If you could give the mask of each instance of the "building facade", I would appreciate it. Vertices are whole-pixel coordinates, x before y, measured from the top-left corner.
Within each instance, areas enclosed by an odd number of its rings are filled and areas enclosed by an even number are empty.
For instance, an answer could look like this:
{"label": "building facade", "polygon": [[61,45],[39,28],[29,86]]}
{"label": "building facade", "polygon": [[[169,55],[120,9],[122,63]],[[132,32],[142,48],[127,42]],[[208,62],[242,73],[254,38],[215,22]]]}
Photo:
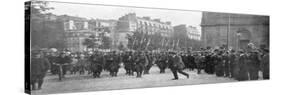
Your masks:
{"label": "building facade", "polygon": [[171,26],[171,22],[161,22],[160,19],[152,19],[149,17],[137,17],[135,13],[129,13],[119,18],[117,23],[116,32],[115,36],[116,34],[117,40],[114,42],[117,44],[122,43],[126,48],[128,41],[129,40],[125,37],[129,34],[129,35],[133,33],[134,32],[143,32],[149,34],[147,35],[152,35],[156,33],[160,33],[162,37],[169,37],[173,30],[173,27]]}
{"label": "building facade", "polygon": [[199,29],[193,26],[189,26],[185,28],[187,28],[187,34],[189,39],[191,39],[200,41],[201,39],[201,32],[198,30]]}
{"label": "building facade", "polygon": [[246,49],[248,43],[252,43],[257,47],[261,46],[268,47],[269,47],[269,16],[250,15],[240,14],[219,13],[209,12],[203,12],[202,20],[201,25],[202,33],[202,37],[204,44],[205,48],[206,46],[215,47],[225,45],[230,48],[237,49]]}
{"label": "building facade", "polygon": [[[93,19],[89,20],[85,18],[84,18],[69,16],[63,15],[65,16],[61,16],[62,20],[64,23],[65,40],[67,47],[68,50],[75,52],[79,52],[87,50],[87,47],[84,45],[83,44],[86,38],[87,38],[92,35],[99,36],[101,35],[99,34],[105,34],[103,35],[110,37],[112,40],[112,33],[114,32],[115,24],[116,26],[116,21],[114,20],[109,20]],[[97,43],[101,44],[101,40],[97,40]]]}

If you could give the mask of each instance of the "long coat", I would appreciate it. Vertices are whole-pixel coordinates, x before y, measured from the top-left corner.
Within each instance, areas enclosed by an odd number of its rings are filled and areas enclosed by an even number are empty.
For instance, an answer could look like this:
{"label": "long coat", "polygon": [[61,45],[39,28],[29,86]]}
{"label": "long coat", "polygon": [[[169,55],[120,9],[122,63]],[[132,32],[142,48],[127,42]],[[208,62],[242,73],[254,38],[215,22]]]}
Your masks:
{"label": "long coat", "polygon": [[32,58],[31,61],[31,78],[34,78],[38,76],[44,77],[47,71],[50,67],[50,63],[49,63],[48,59],[44,58]]}
{"label": "long coat", "polygon": [[178,69],[184,69],[185,66],[182,60],[181,56],[173,56],[172,59],[173,63],[173,67],[177,68]]}

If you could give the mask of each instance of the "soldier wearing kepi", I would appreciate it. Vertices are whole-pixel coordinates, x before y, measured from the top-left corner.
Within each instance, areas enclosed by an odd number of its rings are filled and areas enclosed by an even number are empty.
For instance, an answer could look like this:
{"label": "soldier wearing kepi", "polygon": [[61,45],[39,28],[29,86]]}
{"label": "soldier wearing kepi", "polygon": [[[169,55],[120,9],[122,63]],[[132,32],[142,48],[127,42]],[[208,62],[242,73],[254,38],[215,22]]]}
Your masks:
{"label": "soldier wearing kepi", "polygon": [[144,65],[147,61],[147,59],[144,53],[139,52],[138,57],[136,60],[135,70],[137,73],[137,78],[141,77],[144,70]]}
{"label": "soldier wearing kepi", "polygon": [[38,90],[40,90],[43,84],[44,80],[43,80],[47,71],[50,67],[50,63],[49,63],[48,59],[42,57],[42,53],[39,51],[32,51],[32,55],[33,55],[31,59],[31,79],[30,77],[31,81],[31,86],[32,90],[36,90],[36,83],[38,83]]}
{"label": "soldier wearing kepi", "polygon": [[178,77],[177,72],[179,72],[179,73],[184,75],[188,78],[189,78],[189,74],[186,73],[182,71],[184,68],[185,67],[183,61],[182,63],[182,58],[180,56],[173,52],[170,52],[169,60],[172,62],[169,62],[169,67],[171,70],[174,76],[174,79],[172,80],[178,80]]}

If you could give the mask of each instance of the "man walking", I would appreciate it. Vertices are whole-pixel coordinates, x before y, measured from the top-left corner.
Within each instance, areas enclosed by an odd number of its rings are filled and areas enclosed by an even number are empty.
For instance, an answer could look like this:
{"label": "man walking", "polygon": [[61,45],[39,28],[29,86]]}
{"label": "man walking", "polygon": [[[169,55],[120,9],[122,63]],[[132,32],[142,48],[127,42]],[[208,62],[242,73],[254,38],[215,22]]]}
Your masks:
{"label": "man walking", "polygon": [[179,73],[184,75],[188,78],[189,78],[189,74],[186,73],[182,71],[184,68],[185,67],[183,61],[182,63],[182,58],[180,56],[173,52],[169,53],[171,54],[169,59],[170,59],[171,62],[169,62],[170,64],[170,66],[169,66],[174,76],[174,79],[171,80],[178,80],[178,77],[177,72],[179,72]]}
{"label": "man walking", "polygon": [[41,52],[39,51],[33,51],[32,54],[33,55],[31,59],[31,74],[30,72],[31,76],[31,86],[32,90],[36,90],[36,84],[37,82],[38,84],[38,88],[37,90],[40,90],[43,84],[44,78],[46,73],[50,66],[49,61],[48,62],[47,58],[43,58],[43,56]]}

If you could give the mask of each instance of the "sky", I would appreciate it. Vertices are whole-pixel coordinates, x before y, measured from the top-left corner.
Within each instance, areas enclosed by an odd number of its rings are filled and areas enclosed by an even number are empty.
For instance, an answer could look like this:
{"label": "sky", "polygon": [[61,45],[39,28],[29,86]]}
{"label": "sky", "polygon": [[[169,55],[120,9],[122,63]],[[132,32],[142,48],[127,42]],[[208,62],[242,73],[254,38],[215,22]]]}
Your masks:
{"label": "sky", "polygon": [[155,9],[143,8],[127,7],[113,6],[95,5],[81,4],[65,3],[53,2],[49,2],[48,6],[55,8],[52,10],[50,10],[51,13],[59,15],[62,15],[67,14],[65,15],[84,17],[89,19],[93,18],[94,19],[113,19],[118,20],[118,18],[125,15],[125,14],[132,13],[136,13],[137,17],[150,16],[152,20],[153,19],[159,18],[162,22],[170,21],[172,22],[172,26],[175,26],[181,24],[186,24],[186,26],[190,26],[189,25],[197,27],[200,32],[201,30],[200,24],[201,22],[202,12],[196,11],[189,11],[175,10]]}

